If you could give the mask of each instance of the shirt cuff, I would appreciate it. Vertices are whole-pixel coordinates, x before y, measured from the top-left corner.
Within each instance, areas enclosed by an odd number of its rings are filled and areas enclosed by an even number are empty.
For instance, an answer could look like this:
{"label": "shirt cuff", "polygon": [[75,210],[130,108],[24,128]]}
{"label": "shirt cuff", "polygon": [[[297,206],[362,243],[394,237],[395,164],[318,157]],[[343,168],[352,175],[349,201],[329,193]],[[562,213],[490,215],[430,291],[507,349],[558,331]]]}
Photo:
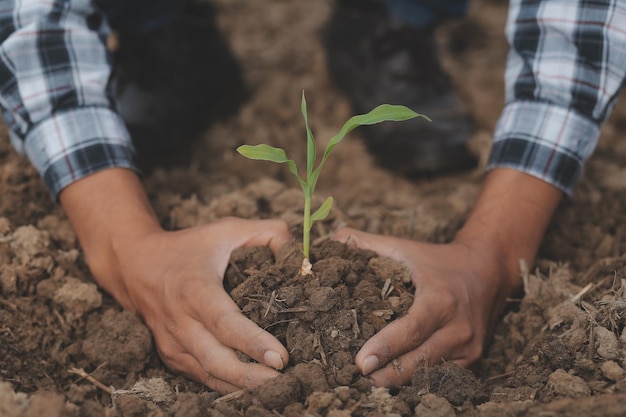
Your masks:
{"label": "shirt cuff", "polygon": [[56,113],[37,124],[26,136],[24,151],[39,172],[53,199],[57,200],[58,195],[63,188],[82,178],[107,168],[120,167],[132,169],[138,171],[134,163],[135,152],[129,134],[121,117],[109,108],[103,107],[83,107]]}
{"label": "shirt cuff", "polygon": [[495,130],[493,144],[486,170],[498,167],[506,167],[527,173],[551,184],[569,195],[573,193],[574,187],[581,175],[584,164],[594,151],[600,132],[598,124],[579,114],[576,111],[545,102],[521,101],[508,104],[503,111]]}

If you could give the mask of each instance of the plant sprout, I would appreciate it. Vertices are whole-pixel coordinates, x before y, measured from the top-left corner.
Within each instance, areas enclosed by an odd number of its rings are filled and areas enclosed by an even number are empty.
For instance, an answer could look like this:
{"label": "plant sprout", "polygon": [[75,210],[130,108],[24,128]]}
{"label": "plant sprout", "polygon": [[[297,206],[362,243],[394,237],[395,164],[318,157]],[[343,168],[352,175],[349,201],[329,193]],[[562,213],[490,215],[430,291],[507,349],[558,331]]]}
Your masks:
{"label": "plant sprout", "polygon": [[317,151],[314,137],[308,123],[306,99],[303,91],[301,102],[301,111],[305,124],[307,140],[307,166],[305,175],[301,176],[294,160],[288,158],[283,149],[264,144],[254,145],[243,145],[237,148],[238,153],[250,159],[269,161],[277,163],[287,163],[288,169],[298,179],[304,194],[303,251],[304,256],[303,271],[307,270],[305,264],[309,265],[308,269],[310,272],[310,233],[314,222],[325,219],[328,215],[333,203],[333,198],[329,196],[317,210],[311,213],[311,204],[314,191],[321,171],[334,147],[349,133],[357,127],[363,125],[371,125],[387,121],[402,121],[420,117],[430,121],[426,115],[419,114],[404,106],[385,104],[380,105],[368,113],[351,117],[328,143],[319,164],[315,166],[317,159]]}

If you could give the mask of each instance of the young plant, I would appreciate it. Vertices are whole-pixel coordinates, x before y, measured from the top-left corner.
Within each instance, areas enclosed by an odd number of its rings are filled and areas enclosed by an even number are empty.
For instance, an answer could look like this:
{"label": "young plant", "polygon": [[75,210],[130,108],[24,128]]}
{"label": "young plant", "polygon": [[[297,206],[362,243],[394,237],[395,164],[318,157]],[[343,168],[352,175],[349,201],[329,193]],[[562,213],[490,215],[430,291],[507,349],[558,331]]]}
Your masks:
{"label": "young plant", "polygon": [[329,196],[315,212],[311,213],[311,204],[314,191],[321,171],[334,147],[349,133],[357,127],[364,125],[371,125],[387,121],[403,121],[418,117],[431,121],[426,115],[416,113],[405,106],[382,104],[368,113],[351,117],[328,143],[319,164],[315,166],[317,159],[317,151],[314,137],[308,123],[308,117],[305,96],[303,91],[301,102],[301,111],[305,124],[307,140],[307,166],[305,175],[301,176],[294,160],[288,158],[284,150],[266,144],[252,145],[243,145],[237,148],[238,152],[249,159],[269,161],[279,163],[287,163],[288,169],[298,179],[304,194],[303,243],[304,262],[303,267],[303,273],[310,272],[310,233],[314,222],[325,219],[329,213],[333,203],[333,198]]}

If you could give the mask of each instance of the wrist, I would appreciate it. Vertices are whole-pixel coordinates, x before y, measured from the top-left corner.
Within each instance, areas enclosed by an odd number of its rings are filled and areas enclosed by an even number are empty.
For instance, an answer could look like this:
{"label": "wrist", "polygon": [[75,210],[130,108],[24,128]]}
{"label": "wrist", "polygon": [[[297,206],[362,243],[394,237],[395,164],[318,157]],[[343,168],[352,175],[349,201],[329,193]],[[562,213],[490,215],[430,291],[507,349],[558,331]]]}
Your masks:
{"label": "wrist", "polygon": [[88,264],[92,273],[100,285],[109,292],[125,307],[134,308],[130,303],[122,269],[124,264],[123,256],[131,251],[133,245],[149,234],[163,231],[150,205],[145,192],[136,174],[132,171],[120,168],[112,168],[88,176],[66,187],[60,194],[60,200],[71,222],[80,242]]}
{"label": "wrist", "polygon": [[455,238],[455,242],[476,248],[488,257],[499,271],[499,279],[512,291],[521,286],[520,266],[522,262],[531,267],[546,229],[563,195],[557,188],[541,180],[519,171],[503,168],[496,168],[488,173],[482,190],[470,216]]}

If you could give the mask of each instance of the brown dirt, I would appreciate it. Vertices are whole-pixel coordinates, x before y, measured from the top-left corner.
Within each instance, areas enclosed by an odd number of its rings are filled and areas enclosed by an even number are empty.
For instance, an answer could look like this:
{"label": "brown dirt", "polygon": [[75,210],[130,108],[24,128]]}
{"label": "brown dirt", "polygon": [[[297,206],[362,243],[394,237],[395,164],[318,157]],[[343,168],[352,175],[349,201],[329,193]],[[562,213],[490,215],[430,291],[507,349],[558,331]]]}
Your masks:
{"label": "brown dirt", "polygon": [[[446,177],[408,181],[376,167],[355,135],[337,148],[320,180],[318,198],[333,195],[337,202],[329,218],[315,228],[313,277],[302,285],[294,279],[298,256],[287,253],[276,262],[265,250],[236,252],[225,280],[242,309],[278,335],[293,353],[286,373],[254,390],[223,397],[163,368],[145,326],[94,285],[73,232],[61,209],[50,201],[34,169],[12,150],[3,131],[0,153],[0,416],[319,416],[619,416],[626,415],[626,339],[624,311],[626,302],[626,141],[619,137],[626,120],[626,107],[619,106],[604,129],[598,149],[588,165],[574,196],[561,205],[544,240],[538,261],[524,277],[525,295],[512,301],[482,361],[471,372],[448,363],[419,370],[410,385],[396,392],[370,391],[352,363],[352,356],[366,338],[399,315],[410,301],[411,289],[394,278],[403,274],[400,266],[364,251],[353,252],[326,239],[338,225],[349,224],[363,230],[434,242],[449,241],[468,214],[480,185],[482,170]],[[304,160],[304,131],[299,111],[300,91],[307,90],[311,126],[319,139],[329,138],[352,112],[327,75],[319,33],[330,11],[332,1],[298,2],[279,0],[236,1],[217,0],[220,26],[241,63],[252,96],[231,119],[213,124],[193,154],[193,160],[183,167],[155,170],[144,181],[164,226],[180,229],[232,215],[250,218],[282,217],[299,233],[300,193],[284,167],[244,160],[232,150],[241,143],[271,143]],[[507,47],[503,34],[506,5],[502,0],[475,0],[469,18],[446,25],[440,32],[445,62],[478,126],[470,142],[483,163],[488,153],[490,137],[503,102],[502,74]],[[113,396],[72,372],[72,368],[83,369],[116,392]],[[387,279],[392,278],[391,292],[380,295]]]}

